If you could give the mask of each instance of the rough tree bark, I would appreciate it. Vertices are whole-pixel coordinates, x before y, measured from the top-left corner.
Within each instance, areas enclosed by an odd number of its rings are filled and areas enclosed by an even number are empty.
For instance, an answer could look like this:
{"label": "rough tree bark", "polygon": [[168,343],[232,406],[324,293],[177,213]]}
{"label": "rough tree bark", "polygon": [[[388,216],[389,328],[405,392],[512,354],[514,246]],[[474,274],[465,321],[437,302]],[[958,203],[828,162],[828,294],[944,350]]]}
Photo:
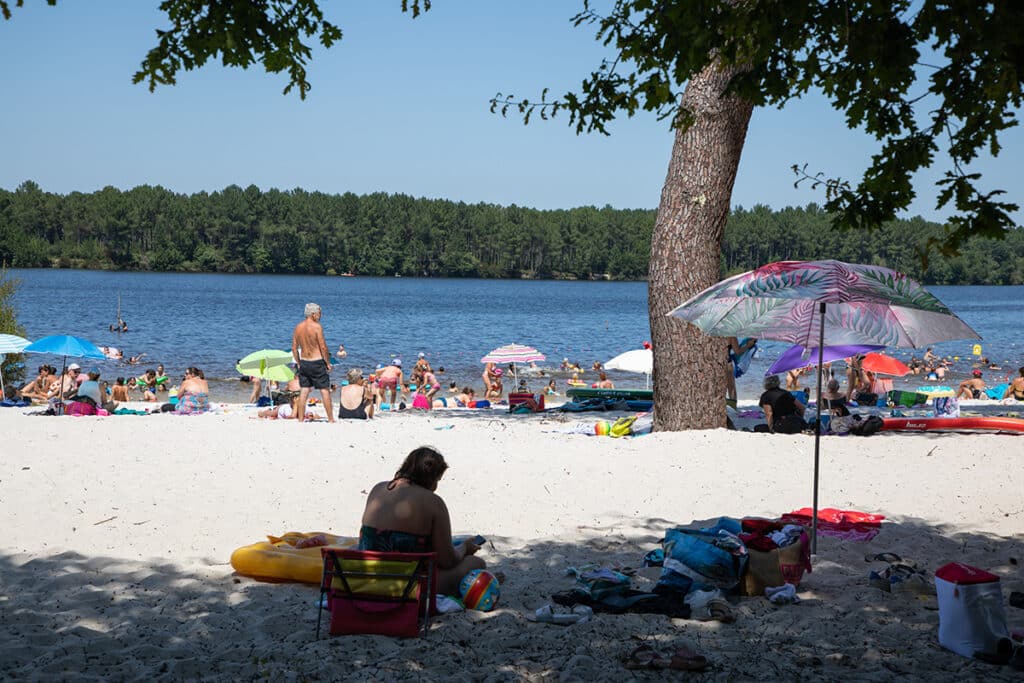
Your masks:
{"label": "rough tree bark", "polygon": [[730,80],[742,67],[722,67],[716,60],[689,81],[680,103],[693,117],[689,126],[677,130],[653,233],[649,271],[649,310],[654,356],[655,430],[668,431],[725,427],[725,339],[707,337],[692,325],[666,315],[676,306],[720,279],[721,242],[730,207],[731,195],[753,105],[740,97],[722,95]]}

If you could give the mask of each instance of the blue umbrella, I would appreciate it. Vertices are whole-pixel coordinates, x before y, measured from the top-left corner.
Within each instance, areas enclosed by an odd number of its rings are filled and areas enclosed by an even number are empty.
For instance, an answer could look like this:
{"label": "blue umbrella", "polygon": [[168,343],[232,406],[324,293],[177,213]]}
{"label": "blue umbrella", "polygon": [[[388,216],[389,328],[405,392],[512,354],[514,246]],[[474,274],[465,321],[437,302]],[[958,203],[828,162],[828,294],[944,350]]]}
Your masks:
{"label": "blue umbrella", "polygon": [[[87,340],[69,335],[51,335],[39,339],[25,347],[23,351],[27,353],[42,353],[62,356],[61,382],[66,370],[66,360],[68,356],[82,358],[104,359],[105,355],[97,346]],[[59,402],[57,406],[63,406]]]}
{"label": "blue umbrella", "polygon": [[[817,346],[808,348],[801,345],[794,345],[781,354],[779,358],[769,367],[765,374],[769,375],[784,372],[796,368],[817,364],[819,357]],[[821,357],[821,362],[827,362],[879,350],[886,347],[875,345],[837,345],[831,346],[825,345]]]}
{"label": "blue umbrella", "polygon": [[97,346],[87,340],[78,337],[67,335],[51,335],[36,340],[24,348],[24,352],[35,353],[46,353],[55,355],[85,358],[104,359],[105,355]]}

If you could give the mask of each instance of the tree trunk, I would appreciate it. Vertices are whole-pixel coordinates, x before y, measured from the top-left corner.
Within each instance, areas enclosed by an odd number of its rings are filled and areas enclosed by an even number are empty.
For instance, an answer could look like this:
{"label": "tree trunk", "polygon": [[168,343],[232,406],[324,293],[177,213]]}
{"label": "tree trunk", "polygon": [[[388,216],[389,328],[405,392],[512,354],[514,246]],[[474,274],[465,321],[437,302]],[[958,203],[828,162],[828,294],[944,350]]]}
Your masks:
{"label": "tree trunk", "polygon": [[679,319],[666,316],[669,311],[720,279],[721,242],[730,207],[731,194],[753,105],[734,95],[722,96],[727,84],[740,67],[721,68],[717,59],[689,81],[680,104],[693,115],[690,127],[678,128],[652,237],[649,271],[649,311],[654,355],[655,429],[668,431],[725,427],[725,377],[726,347],[723,339],[707,337],[695,327]]}

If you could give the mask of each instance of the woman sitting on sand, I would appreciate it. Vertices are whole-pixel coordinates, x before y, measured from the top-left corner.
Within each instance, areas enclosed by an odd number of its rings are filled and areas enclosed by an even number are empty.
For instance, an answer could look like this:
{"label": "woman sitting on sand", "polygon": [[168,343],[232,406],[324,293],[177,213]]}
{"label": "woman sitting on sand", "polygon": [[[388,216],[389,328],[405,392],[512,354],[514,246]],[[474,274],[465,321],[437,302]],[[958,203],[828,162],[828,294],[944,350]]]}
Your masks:
{"label": "woman sitting on sand", "polygon": [[431,447],[419,447],[409,454],[392,480],[378,483],[369,494],[361,523],[359,549],[389,552],[436,552],[439,569],[438,589],[442,594],[457,595],[460,581],[471,570],[485,568],[485,561],[474,556],[480,547],[468,540],[456,546],[452,545],[450,516],[444,501],[435,493],[438,483],[448,467],[442,455]]}
{"label": "woman sitting on sand", "polygon": [[1003,398],[1013,397],[1018,401],[1024,402],[1024,367],[1019,367],[1019,377],[1014,378],[1010,383],[1005,392]]}
{"label": "woman sitting on sand", "polygon": [[29,382],[22,386],[19,393],[22,398],[31,400],[46,401],[49,388],[55,380],[55,368],[51,368],[49,365],[43,364],[38,369],[38,375],[36,379]]}
{"label": "woman sitting on sand", "polygon": [[208,384],[201,370],[195,367],[189,367],[185,372],[184,379],[178,389],[178,401],[174,412],[180,414],[195,414],[209,411],[209,400],[208,396],[209,390]]}
{"label": "woman sitting on sand", "polygon": [[373,417],[374,407],[374,394],[372,388],[367,385],[361,368],[351,368],[347,374],[348,384],[342,387],[339,393],[339,404],[338,419],[369,419]]}
{"label": "woman sitting on sand", "polygon": [[770,375],[764,378],[763,386],[765,390],[759,400],[759,405],[764,411],[768,431],[775,433],[793,434],[801,431],[807,426],[802,417],[806,407],[789,392],[780,388],[780,381],[778,375]]}
{"label": "woman sitting on sand", "polygon": [[462,389],[460,393],[455,396],[456,405],[460,407],[467,407],[471,402],[475,401],[475,390],[471,387],[467,386]]}

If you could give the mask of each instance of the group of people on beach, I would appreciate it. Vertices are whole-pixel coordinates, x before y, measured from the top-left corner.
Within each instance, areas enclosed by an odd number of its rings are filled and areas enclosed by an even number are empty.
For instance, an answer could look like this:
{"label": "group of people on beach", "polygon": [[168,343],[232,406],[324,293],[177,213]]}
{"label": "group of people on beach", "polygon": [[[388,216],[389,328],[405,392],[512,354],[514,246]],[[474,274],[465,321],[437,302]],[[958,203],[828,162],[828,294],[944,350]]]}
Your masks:
{"label": "group of people on beach", "polygon": [[55,414],[89,415],[101,412],[113,413],[132,400],[130,389],[139,390],[142,401],[157,402],[157,391],[166,391],[170,400],[163,405],[162,412],[193,413],[204,412],[209,409],[209,388],[202,371],[194,366],[186,369],[181,382],[176,386],[168,388],[163,366],[148,370],[141,376],[127,380],[122,376],[117,377],[113,385],[100,380],[101,370],[96,366],[84,371],[78,363],[72,362],[58,375],[56,368],[48,364],[39,365],[37,377],[24,384],[18,392],[18,398],[33,403],[44,404]]}
{"label": "group of people on beach", "polygon": [[[340,403],[336,419],[371,419],[379,410],[399,410],[407,408],[431,409],[453,407],[481,407],[502,401],[505,396],[504,380],[517,370],[513,363],[506,370],[495,363],[486,363],[482,374],[483,390],[479,397],[474,387],[467,385],[460,387],[453,381],[448,384],[447,396],[442,394],[442,384],[438,377],[445,372],[444,366],[434,368],[424,353],[420,352],[407,377],[401,358],[392,357],[368,374],[358,367],[349,369],[340,388],[331,380],[332,360],[321,322],[324,310],[316,303],[307,303],[304,310],[304,318],[293,329],[292,352],[295,377],[282,388],[274,383],[271,388],[272,405],[260,411],[259,416],[271,419],[326,419],[331,422],[335,421],[333,392],[338,391],[337,399]],[[261,385],[258,377],[243,378],[254,384],[249,403],[254,403],[260,397]],[[602,369],[594,386],[602,388],[614,388]],[[556,381],[552,378],[543,391],[549,395],[558,395]],[[322,405],[326,414],[310,413],[310,402]],[[348,356],[343,344],[333,356],[338,361]],[[534,366],[523,368],[525,375],[538,368]],[[525,390],[525,380],[520,380],[518,390]],[[600,368],[600,363],[595,361],[595,368]]]}
{"label": "group of people on beach", "polygon": [[[841,392],[841,383],[834,375],[831,363],[822,364],[827,389],[822,394],[823,414],[838,417],[849,416],[849,404],[874,406],[893,389],[892,380],[863,368],[864,354],[858,354],[846,359],[846,390]],[[813,368],[805,367],[787,371],[784,388],[778,375],[768,375],[763,382],[764,390],[759,399],[759,405],[765,413],[767,432],[795,433],[807,428],[804,416],[809,397],[809,391],[801,387],[799,381],[802,376],[811,372]],[[986,398],[982,367],[990,367],[989,359],[981,357],[971,372],[971,377],[961,382],[954,397],[958,398],[975,399]],[[1009,377],[1005,390],[994,398],[1024,401],[1024,367],[1020,367],[1016,377]],[[953,363],[947,359],[939,359],[929,348],[924,356],[931,367],[950,367]]]}

